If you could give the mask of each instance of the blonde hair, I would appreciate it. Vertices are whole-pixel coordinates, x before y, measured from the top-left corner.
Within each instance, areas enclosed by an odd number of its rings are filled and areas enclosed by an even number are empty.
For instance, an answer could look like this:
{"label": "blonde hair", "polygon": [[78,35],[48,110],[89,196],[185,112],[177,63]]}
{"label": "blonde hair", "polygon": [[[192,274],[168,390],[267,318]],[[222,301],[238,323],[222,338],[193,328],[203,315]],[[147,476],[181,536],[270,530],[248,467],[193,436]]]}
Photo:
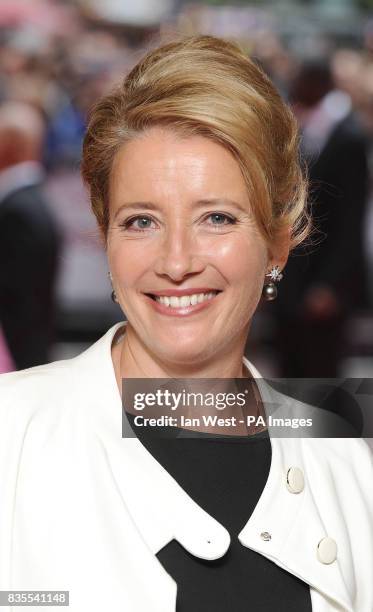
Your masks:
{"label": "blonde hair", "polygon": [[201,135],[211,139],[229,149],[238,162],[245,180],[259,230],[267,242],[273,241],[282,229],[291,228],[291,249],[301,243],[310,233],[311,220],[306,208],[307,190],[307,178],[300,163],[298,126],[295,117],[269,78],[236,44],[212,36],[198,35],[167,43],[147,53],[120,84],[95,104],[91,112],[83,146],[81,169],[83,179],[89,189],[92,208],[99,226],[106,238],[109,222],[108,191],[110,172],[115,154],[124,143],[153,126],[164,126],[183,135]]}

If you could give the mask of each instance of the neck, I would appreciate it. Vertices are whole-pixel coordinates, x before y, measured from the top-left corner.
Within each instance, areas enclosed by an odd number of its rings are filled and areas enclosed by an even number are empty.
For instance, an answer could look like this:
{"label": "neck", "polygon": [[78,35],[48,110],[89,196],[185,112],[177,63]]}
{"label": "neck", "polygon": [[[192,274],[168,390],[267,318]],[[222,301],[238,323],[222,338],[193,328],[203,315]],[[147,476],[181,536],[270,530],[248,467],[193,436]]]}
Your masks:
{"label": "neck", "polygon": [[243,334],[239,340],[235,339],[234,345],[225,347],[224,355],[214,355],[211,359],[199,362],[181,364],[161,361],[156,355],[150,354],[128,322],[125,328],[120,330],[121,334],[114,341],[112,348],[112,355],[118,386],[121,390],[121,378],[214,378],[218,379],[229,378],[243,378],[249,375],[243,363],[243,355],[247,333]]}
{"label": "neck", "polygon": [[[226,407],[224,411],[224,418],[242,418],[241,424],[233,423],[223,433],[235,435],[245,435],[259,432],[257,427],[247,425],[246,419],[247,415],[256,415],[261,414],[260,402],[261,398],[255,382],[251,374],[243,363],[243,357],[244,341],[237,351],[233,360],[231,348],[226,346],[226,356],[220,360],[216,358],[211,362],[198,364],[193,367],[162,363],[153,357],[142,345],[129,324],[126,324],[125,333],[120,329],[121,336],[115,338],[112,348],[112,357],[119,390],[122,394],[122,378],[140,378],[155,379],[162,378],[185,379],[183,386],[195,392],[195,382],[188,384],[187,378],[214,379],[218,382],[220,392],[233,390],[228,386],[232,383],[227,380],[227,389],[225,389],[223,379],[251,379],[248,385],[250,392],[246,399],[245,406],[237,411],[237,406],[231,408]],[[213,425],[188,425],[187,429],[217,433],[222,433],[221,427]],[[216,414],[215,407],[204,409],[204,414]],[[191,416],[187,410],[183,416]],[[199,391],[209,391],[203,388],[203,380],[202,387]],[[156,412],[153,416],[157,416]]]}

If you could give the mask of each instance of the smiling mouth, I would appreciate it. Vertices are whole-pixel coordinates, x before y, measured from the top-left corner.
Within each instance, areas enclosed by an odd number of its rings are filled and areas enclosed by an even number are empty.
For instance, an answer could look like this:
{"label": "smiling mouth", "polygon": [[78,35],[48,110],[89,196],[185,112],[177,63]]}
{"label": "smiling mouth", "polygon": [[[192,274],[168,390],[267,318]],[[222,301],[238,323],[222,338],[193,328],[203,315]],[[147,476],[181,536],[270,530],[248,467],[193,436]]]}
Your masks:
{"label": "smiling mouth", "polygon": [[215,297],[218,293],[222,292],[218,290],[213,290],[211,291],[202,293],[198,293],[180,296],[168,296],[162,295],[146,294],[155,301],[167,307],[172,308],[184,308],[202,303],[210,300]]}

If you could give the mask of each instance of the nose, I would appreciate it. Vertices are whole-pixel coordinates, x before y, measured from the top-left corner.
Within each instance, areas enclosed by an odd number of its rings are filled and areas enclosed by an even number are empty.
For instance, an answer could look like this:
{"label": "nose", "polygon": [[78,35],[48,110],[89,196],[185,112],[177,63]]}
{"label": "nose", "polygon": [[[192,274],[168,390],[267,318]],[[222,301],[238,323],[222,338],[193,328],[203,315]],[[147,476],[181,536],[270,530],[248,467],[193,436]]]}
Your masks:
{"label": "nose", "polygon": [[198,241],[193,237],[191,229],[181,223],[173,225],[166,229],[159,245],[159,251],[155,259],[154,268],[156,274],[168,277],[175,282],[181,281],[187,276],[200,272],[205,268],[201,258],[198,253]]}

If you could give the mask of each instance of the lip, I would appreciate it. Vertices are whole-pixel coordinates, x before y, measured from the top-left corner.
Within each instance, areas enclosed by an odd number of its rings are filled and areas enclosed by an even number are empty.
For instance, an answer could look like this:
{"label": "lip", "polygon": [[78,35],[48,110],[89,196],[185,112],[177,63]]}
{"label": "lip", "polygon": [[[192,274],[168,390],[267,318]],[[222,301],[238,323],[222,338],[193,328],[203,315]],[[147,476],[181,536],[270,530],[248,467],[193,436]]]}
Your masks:
{"label": "lip", "polygon": [[144,295],[154,295],[158,297],[163,296],[169,297],[172,296],[179,297],[189,295],[204,293],[208,293],[217,291],[220,292],[221,290],[215,288],[203,287],[196,287],[198,288],[172,289],[168,289],[161,291],[148,292]]}
{"label": "lip", "polygon": [[[215,302],[216,298],[220,295],[221,291],[213,297],[198,304],[177,308],[167,306],[151,298],[149,294],[144,294],[145,298],[153,308],[157,312],[164,315],[174,317],[183,317],[192,315],[208,308]],[[172,291],[168,294],[162,292],[160,293],[154,293],[150,295],[172,295],[176,296],[181,295],[190,295],[197,292],[195,289],[191,294],[190,290],[185,290],[183,294],[172,292]],[[198,288],[198,293],[204,293],[208,291],[200,291]]]}

